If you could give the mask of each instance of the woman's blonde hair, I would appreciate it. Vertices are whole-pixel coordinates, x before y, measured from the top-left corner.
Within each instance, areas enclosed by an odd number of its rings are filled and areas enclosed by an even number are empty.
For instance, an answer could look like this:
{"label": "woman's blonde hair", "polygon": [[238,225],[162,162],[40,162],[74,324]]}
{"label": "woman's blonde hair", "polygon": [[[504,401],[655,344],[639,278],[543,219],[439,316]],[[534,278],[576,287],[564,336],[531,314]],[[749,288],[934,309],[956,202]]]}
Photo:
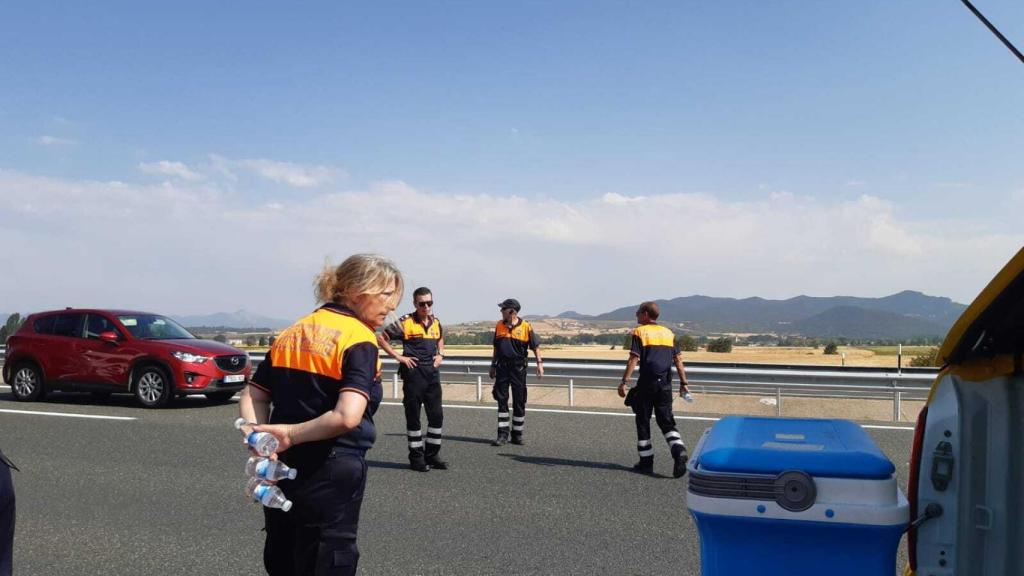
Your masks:
{"label": "woman's blonde hair", "polygon": [[373,254],[357,254],[349,257],[336,267],[328,263],[314,281],[314,293],[317,301],[322,303],[331,302],[339,304],[349,304],[352,298],[364,294],[379,294],[386,291],[393,285],[395,290],[390,303],[395,307],[401,299],[404,289],[404,283],[401,273],[393,262],[379,255]]}

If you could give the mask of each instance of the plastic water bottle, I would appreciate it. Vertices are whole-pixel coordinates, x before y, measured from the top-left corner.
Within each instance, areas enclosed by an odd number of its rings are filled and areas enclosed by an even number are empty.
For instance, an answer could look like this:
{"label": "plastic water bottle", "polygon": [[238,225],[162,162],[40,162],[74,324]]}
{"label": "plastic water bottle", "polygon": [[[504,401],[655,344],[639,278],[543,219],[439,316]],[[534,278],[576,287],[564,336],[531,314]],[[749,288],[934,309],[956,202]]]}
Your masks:
{"label": "plastic water bottle", "polygon": [[245,471],[251,477],[274,482],[285,479],[295,479],[297,475],[297,470],[288,466],[282,462],[268,459],[263,457],[253,456],[247,460]]}
{"label": "plastic water bottle", "polygon": [[248,498],[254,501],[259,502],[264,506],[270,508],[278,508],[285,512],[289,511],[292,506],[292,502],[286,498],[280,488],[270,484],[258,478],[250,478],[246,486],[245,492]]}
{"label": "plastic water bottle", "polygon": [[689,403],[693,403],[694,402],[694,398],[692,396],[689,392],[684,392],[682,396],[683,400]]}
{"label": "plastic water bottle", "polygon": [[[279,444],[278,440],[271,434],[267,432],[251,432],[245,439],[246,444],[259,455],[264,457],[268,457],[277,451]],[[235,422],[235,428],[240,429],[244,425],[253,423],[246,422],[243,418],[238,418]]]}

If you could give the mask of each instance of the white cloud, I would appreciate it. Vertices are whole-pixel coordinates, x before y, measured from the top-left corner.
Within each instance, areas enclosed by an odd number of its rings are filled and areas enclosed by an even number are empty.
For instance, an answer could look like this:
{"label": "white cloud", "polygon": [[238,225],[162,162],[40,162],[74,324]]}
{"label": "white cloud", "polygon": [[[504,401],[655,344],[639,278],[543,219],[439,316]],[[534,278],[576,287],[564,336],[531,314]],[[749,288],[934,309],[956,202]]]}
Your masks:
{"label": "white cloud", "polygon": [[642,202],[645,198],[644,196],[636,196],[632,197],[621,195],[617,193],[607,193],[602,196],[602,201],[608,204],[615,205],[626,205],[626,204]]}
{"label": "white cloud", "polygon": [[35,141],[39,144],[45,146],[69,146],[77,144],[77,141],[72,139],[59,137],[48,135],[39,136]]}
{"label": "white cloud", "polygon": [[225,157],[215,154],[210,154],[209,156],[210,168],[217,174],[218,174],[230,182],[234,182],[238,180],[238,177],[233,168],[233,162]]}
{"label": "white cloud", "polygon": [[190,181],[197,181],[203,179],[202,175],[190,169],[188,166],[181,162],[161,160],[157,162],[141,163],[138,166],[139,170],[148,174],[170,176]]}
{"label": "white cloud", "polygon": [[[955,213],[942,222],[914,219],[889,200],[869,195],[846,201],[829,201],[783,194],[766,194],[756,201],[727,201],[710,194],[674,194],[633,197],[613,194],[573,201],[525,197],[426,193],[402,181],[379,182],[365,189],[320,191],[297,198],[282,188],[277,197],[250,198],[211,182],[179,179],[152,185],[56,179],[0,170],[0,266],[19,274],[0,276],[0,301],[20,310],[69,305],[122,306],[178,313],[246,309],[277,316],[294,316],[312,306],[310,280],[329,255],[335,262],[354,252],[372,251],[390,255],[403,269],[410,285],[428,285],[436,292],[441,316],[449,321],[491,318],[496,300],[511,296],[521,299],[529,313],[555,313],[567,309],[595,313],[647,299],[700,293],[720,296],[784,298],[800,294],[880,296],[909,288],[968,302],[1024,242],[1024,233],[996,234],[983,222],[960,221]],[[61,270],[61,282],[53,282],[53,270]]]}
{"label": "white cloud", "polygon": [[328,166],[316,165],[307,165],[264,159],[248,159],[240,161],[241,166],[246,167],[265,179],[290,186],[301,188],[308,188],[317,187],[329,184],[344,178],[345,174],[342,170]]}

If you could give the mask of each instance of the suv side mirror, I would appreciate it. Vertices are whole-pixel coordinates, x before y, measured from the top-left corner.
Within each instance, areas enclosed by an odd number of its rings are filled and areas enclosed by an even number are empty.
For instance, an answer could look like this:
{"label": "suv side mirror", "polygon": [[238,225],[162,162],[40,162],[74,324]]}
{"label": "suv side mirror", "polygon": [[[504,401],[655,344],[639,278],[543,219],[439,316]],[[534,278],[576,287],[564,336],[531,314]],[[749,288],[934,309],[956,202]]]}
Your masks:
{"label": "suv side mirror", "polygon": [[113,344],[117,344],[119,340],[117,333],[113,331],[107,331],[99,333],[99,339],[105,342]]}

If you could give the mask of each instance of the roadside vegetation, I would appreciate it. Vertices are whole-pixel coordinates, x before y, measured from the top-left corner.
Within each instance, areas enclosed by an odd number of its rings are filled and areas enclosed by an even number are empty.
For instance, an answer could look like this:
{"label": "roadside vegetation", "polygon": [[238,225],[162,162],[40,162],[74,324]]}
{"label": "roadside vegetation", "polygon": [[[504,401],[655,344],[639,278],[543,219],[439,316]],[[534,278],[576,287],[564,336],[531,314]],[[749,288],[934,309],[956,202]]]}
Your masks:
{"label": "roadside vegetation", "polygon": [[7,338],[15,332],[20,327],[24,320],[19,313],[15,313],[8,316],[3,326],[0,326],[0,344],[6,342]]}
{"label": "roadside vegetation", "polygon": [[936,367],[940,365],[938,358],[939,347],[930,347],[911,358],[910,366],[917,367]]}

